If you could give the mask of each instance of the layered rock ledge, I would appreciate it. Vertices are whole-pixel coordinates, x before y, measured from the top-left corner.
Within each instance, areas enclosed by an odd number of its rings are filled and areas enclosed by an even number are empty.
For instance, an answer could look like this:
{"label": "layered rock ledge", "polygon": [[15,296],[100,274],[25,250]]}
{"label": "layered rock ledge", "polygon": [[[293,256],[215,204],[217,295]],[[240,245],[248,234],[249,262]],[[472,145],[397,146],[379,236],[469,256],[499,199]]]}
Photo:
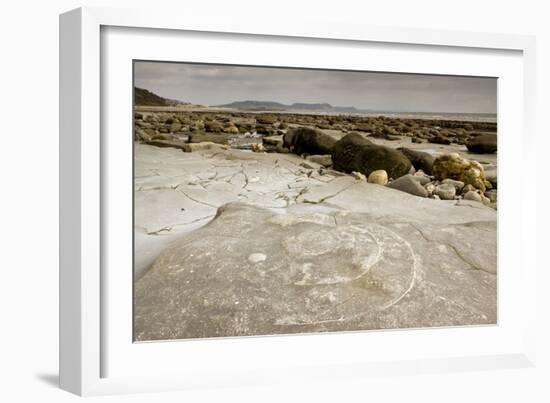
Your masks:
{"label": "layered rock ledge", "polygon": [[254,154],[237,150],[217,148],[190,153],[136,143],[135,216],[136,251],[139,247],[141,258],[136,263],[134,334],[137,340],[149,340],[415,327],[485,324],[496,323],[496,286],[497,268],[496,211],[474,201],[436,200],[418,197],[341,174],[291,154]]}

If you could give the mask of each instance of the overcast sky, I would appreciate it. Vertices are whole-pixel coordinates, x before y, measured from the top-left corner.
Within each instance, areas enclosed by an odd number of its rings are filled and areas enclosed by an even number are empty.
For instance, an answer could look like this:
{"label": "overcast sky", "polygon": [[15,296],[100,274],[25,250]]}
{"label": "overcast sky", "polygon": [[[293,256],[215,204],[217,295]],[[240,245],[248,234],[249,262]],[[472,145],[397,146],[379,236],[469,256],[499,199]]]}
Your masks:
{"label": "overcast sky", "polygon": [[428,112],[483,113],[496,113],[497,80],[493,78],[483,78],[363,72],[254,67],[156,62],[135,62],[135,85],[149,90],[163,97],[197,104],[216,105],[246,100],[274,101],[287,104],[296,102],[315,103],[327,102],[334,106],[353,106],[357,108],[390,111]]}

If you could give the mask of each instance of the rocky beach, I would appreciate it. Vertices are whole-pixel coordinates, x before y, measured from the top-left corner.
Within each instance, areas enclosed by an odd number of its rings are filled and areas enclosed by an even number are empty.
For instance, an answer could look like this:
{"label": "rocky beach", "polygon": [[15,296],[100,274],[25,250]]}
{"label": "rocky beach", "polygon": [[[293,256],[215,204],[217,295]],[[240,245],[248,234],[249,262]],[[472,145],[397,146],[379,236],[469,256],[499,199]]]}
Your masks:
{"label": "rocky beach", "polygon": [[187,105],[162,107],[136,106],[134,117],[134,183],[135,252],[134,339],[153,340],[395,328],[495,324],[497,320],[497,123],[485,120],[454,120],[334,113],[299,113],[276,111],[248,111]]}

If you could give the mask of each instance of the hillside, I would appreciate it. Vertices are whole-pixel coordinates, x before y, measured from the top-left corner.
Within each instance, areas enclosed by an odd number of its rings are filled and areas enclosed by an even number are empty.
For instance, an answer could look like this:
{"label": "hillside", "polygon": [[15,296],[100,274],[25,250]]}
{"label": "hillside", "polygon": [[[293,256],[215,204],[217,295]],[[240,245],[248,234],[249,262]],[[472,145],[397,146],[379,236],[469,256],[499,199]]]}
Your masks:
{"label": "hillside", "polygon": [[277,102],[268,101],[245,100],[247,101],[239,101],[217,106],[221,107],[239,109],[243,110],[260,111],[313,111],[336,112],[358,112],[360,111],[353,107],[345,107],[333,106],[327,103],[295,103],[288,105]]}
{"label": "hillside", "polygon": [[137,87],[134,87],[134,105],[141,106],[171,106],[181,104],[186,104],[180,101],[168,99],[162,97],[148,90]]}

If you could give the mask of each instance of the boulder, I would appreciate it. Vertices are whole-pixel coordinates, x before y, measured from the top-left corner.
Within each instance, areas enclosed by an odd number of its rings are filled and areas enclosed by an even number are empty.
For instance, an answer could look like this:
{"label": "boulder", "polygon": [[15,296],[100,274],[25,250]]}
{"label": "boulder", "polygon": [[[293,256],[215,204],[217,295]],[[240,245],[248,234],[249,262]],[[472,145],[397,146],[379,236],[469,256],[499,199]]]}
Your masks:
{"label": "boulder", "polygon": [[413,195],[421,197],[428,197],[428,192],[413,175],[406,175],[395,180],[387,185],[389,187],[393,189],[399,190]]}
{"label": "boulder", "polygon": [[351,172],[355,171],[360,172],[367,176],[374,171],[379,170],[385,170],[390,178],[398,178],[409,173],[412,165],[408,158],[401,152],[392,148],[374,144],[362,136],[357,133],[349,133],[336,143],[334,146],[332,154],[334,169],[346,172]]}
{"label": "boulder", "polygon": [[439,199],[439,196],[435,195],[434,193],[436,186],[434,183],[427,183],[424,187],[428,193],[428,196],[437,196],[437,199]]}
{"label": "boulder", "polygon": [[432,169],[434,158],[430,153],[415,150],[403,147],[397,149],[400,151],[409,159],[416,170],[423,170],[426,174],[431,175],[432,173]]}
{"label": "boulder", "polygon": [[497,151],[497,134],[484,134],[471,138],[466,145],[469,152],[476,153],[489,154]]}
{"label": "boulder", "polygon": [[255,130],[257,134],[267,135],[270,136],[276,134],[277,134],[277,130],[273,128],[273,127],[269,125],[264,125],[258,124],[255,126]]}
{"label": "boulder", "polygon": [[262,137],[262,142],[264,145],[273,146],[281,146],[283,145],[283,141],[282,136],[264,136],[266,137]]}
{"label": "boulder", "polygon": [[447,145],[451,144],[452,141],[448,138],[444,136],[440,135],[438,135],[428,139],[428,142],[431,143],[436,144]]}
{"label": "boulder", "polygon": [[143,119],[147,122],[152,123],[158,123],[159,121],[157,114],[153,113],[148,115]]}
{"label": "boulder", "polygon": [[219,133],[223,131],[223,127],[221,123],[217,121],[206,121],[204,124],[204,129],[208,132],[210,132]]}
{"label": "boulder", "polygon": [[413,175],[414,179],[418,181],[420,184],[424,186],[431,182],[431,178],[427,176],[426,175],[423,171],[420,170],[420,171],[414,173]]}
{"label": "boulder", "polygon": [[251,150],[254,152],[259,152],[257,153],[265,152],[266,150],[262,143],[253,143],[251,146]]}
{"label": "boulder", "polygon": [[439,180],[443,180],[448,178],[460,181],[465,184],[469,184],[478,189],[485,191],[486,188],[484,170],[482,165],[476,161],[463,158],[457,153],[452,153],[437,157],[434,162],[433,169],[433,175]]}
{"label": "boulder", "polygon": [[[302,205],[300,209],[281,212],[239,203],[222,205],[208,224],[181,237],[164,249],[147,272],[134,283],[134,332],[136,341],[261,335],[400,328],[414,328],[485,324],[495,324],[497,319],[496,232],[496,212],[489,209],[473,209],[422,199],[408,207],[388,189],[356,181],[354,187],[365,191],[362,197],[374,197],[380,203],[369,203],[373,208],[382,203],[385,215],[378,217],[371,212],[331,211],[316,205]],[[434,217],[429,221],[417,219],[426,207]]]}
{"label": "boulder", "polygon": [[465,185],[464,182],[448,178],[441,181],[442,184],[449,184],[455,187],[456,193],[459,194],[461,193]]}
{"label": "boulder", "polygon": [[179,121],[174,121],[170,126],[170,127],[169,131],[172,133],[176,133],[180,131],[182,128],[181,122],[180,124]]}
{"label": "boulder", "polygon": [[453,200],[456,194],[456,189],[454,185],[449,183],[443,183],[441,184],[436,186],[434,192],[440,199],[445,200]]}
{"label": "boulder", "polygon": [[478,192],[470,190],[463,195],[463,199],[466,200],[474,201],[478,202],[482,202],[482,200],[481,196]]}
{"label": "boulder", "polygon": [[277,122],[277,117],[273,115],[260,115],[256,117],[256,121],[261,124],[271,125]]}
{"label": "boulder", "polygon": [[288,132],[283,135],[283,146],[289,149],[293,152],[299,155],[306,153],[307,154],[331,154],[334,146],[337,141],[334,137],[320,130],[307,127],[298,127],[298,128],[288,130]]}
{"label": "boulder", "polygon": [[233,134],[239,134],[239,129],[232,123],[224,127],[223,131],[224,133]]}
{"label": "boulder", "polygon": [[463,195],[470,191],[476,191],[476,188],[470,184],[467,184],[463,187],[462,192]]}

